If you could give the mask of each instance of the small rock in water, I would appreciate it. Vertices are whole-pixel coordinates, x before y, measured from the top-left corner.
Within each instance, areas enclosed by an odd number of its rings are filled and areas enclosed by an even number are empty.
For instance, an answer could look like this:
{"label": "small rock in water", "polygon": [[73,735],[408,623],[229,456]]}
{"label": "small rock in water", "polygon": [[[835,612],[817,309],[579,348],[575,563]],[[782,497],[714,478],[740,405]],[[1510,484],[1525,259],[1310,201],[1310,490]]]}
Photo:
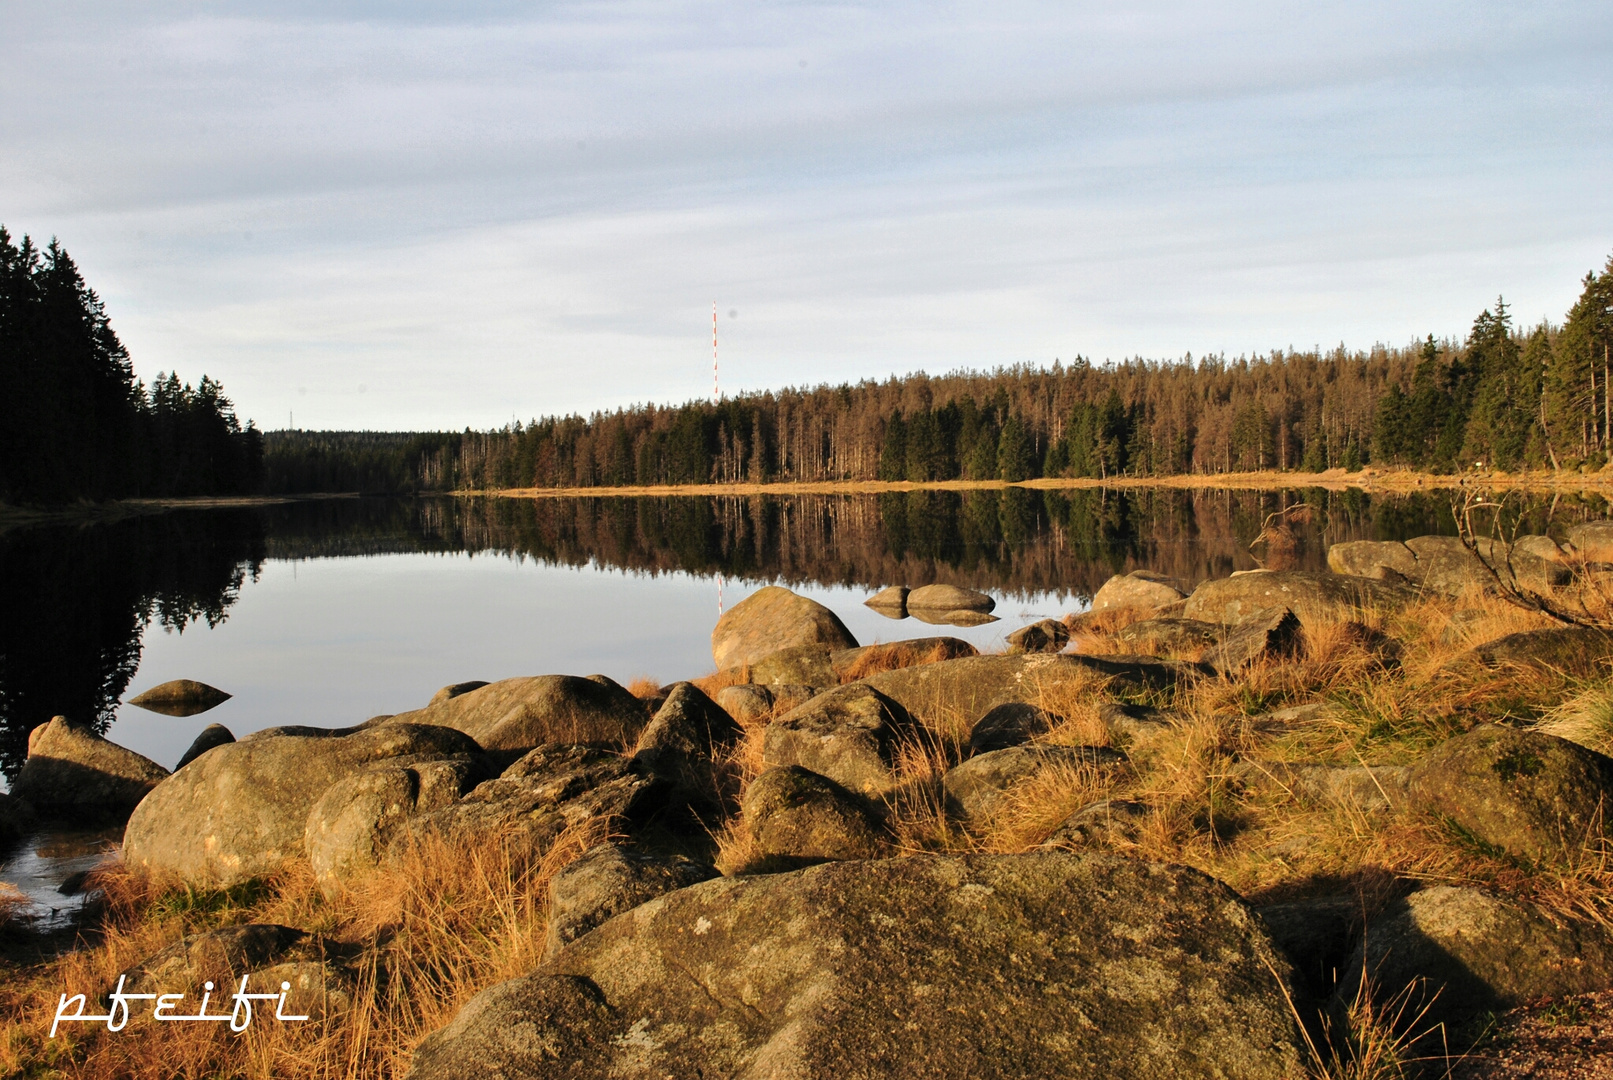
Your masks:
{"label": "small rock in water", "polygon": [[948,625],[966,627],[984,625],[999,621],[999,617],[978,610],[964,609],[951,610],[937,609],[910,609],[907,614],[920,621],[932,625]]}
{"label": "small rock in water", "polygon": [[911,614],[916,609],[931,611],[954,612],[967,610],[988,613],[995,608],[995,599],[984,593],[947,584],[934,584],[920,587],[911,591],[906,598],[907,608]]}
{"label": "small rock in water", "polygon": [[220,724],[214,723],[204,728],[181,757],[175,768],[176,772],[214,747],[235,742],[235,738],[228,728]]}
{"label": "small rock in water", "polygon": [[209,685],[194,680],[180,679],[160,684],[129,700],[129,704],[160,714],[178,717],[196,715],[214,708],[230,699],[232,695]]}
{"label": "small rock in water", "polygon": [[888,586],[865,601],[865,605],[893,618],[904,617],[909,590],[904,586]]}

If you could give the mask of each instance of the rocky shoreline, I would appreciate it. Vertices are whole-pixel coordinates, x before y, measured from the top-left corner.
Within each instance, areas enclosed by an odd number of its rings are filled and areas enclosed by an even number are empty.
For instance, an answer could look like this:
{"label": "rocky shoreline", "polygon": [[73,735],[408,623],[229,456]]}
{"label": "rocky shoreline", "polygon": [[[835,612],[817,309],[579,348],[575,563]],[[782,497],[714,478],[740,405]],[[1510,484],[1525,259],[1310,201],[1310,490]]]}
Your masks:
{"label": "rocky shoreline", "polygon": [[[1608,872],[1613,726],[1564,701],[1604,702],[1613,640],[1593,617],[1613,565],[1613,524],[1579,526],[1564,545],[1543,536],[1469,548],[1454,538],[1336,544],[1326,573],[1263,569],[1187,587],[1147,570],[1110,579],[1086,613],[1015,628],[1002,655],[945,636],[860,645],[831,610],[780,587],[763,588],[723,615],[712,636],[715,675],[629,690],[604,676],[548,675],[449,685],[418,709],[335,730],[286,725],[236,738],[214,724],[173,773],[58,716],[35,731],[11,797],[0,797],[0,840],[36,819],[127,818],[120,863],[100,886],[154,897],[300,889],[301,925],[253,921],[251,902],[226,919],[191,918],[121,940],[173,939],[145,956],[103,955],[139,992],[184,993],[203,977],[285,981],[293,1005],[335,1031],[404,982],[377,976],[407,945],[406,924],[339,914],[429,858],[464,871],[492,850],[533,898],[537,952],[502,979],[484,980],[386,1058],[385,1072],[426,1080],[478,1076],[1323,1076],[1388,1045],[1396,1072],[1479,1045],[1498,1011],[1613,990],[1613,876]],[[869,603],[968,618],[990,617],[990,598],[949,586],[884,590]],[[1586,625],[1564,625],[1527,606],[1530,595],[1580,605]]]}

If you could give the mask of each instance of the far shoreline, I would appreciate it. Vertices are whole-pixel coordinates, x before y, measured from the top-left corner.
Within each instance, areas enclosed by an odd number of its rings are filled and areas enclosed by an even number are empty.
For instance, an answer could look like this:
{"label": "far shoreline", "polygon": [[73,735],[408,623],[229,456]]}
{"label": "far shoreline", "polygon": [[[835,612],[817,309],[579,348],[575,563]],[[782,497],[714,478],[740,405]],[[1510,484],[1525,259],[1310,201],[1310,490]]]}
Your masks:
{"label": "far shoreline", "polygon": [[1461,488],[1483,491],[1613,492],[1613,467],[1593,473],[1543,470],[1514,473],[1492,471],[1445,475],[1401,470],[1377,471],[1368,467],[1352,474],[1337,468],[1318,473],[1264,471],[1214,474],[1182,474],[1155,477],[1045,478],[1018,482],[955,480],[919,483],[907,481],[843,481],[486,489],[454,491],[453,496],[528,499],[596,497],[695,497],[760,495],[869,494],[921,491],[1140,489],[1215,490],[1279,490],[1316,487],[1331,491],[1353,489],[1400,494]]}

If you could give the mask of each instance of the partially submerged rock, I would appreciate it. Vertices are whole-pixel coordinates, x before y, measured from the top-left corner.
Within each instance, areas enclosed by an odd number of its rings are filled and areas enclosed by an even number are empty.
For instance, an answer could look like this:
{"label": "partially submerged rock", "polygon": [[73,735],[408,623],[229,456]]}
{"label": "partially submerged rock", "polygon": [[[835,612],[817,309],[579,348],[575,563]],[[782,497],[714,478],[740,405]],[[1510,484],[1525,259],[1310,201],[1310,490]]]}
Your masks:
{"label": "partially submerged rock", "polygon": [[995,600],[985,593],[948,584],[931,584],[913,590],[906,596],[906,606],[910,614],[917,610],[943,612],[971,611],[989,614],[994,608]]}
{"label": "partially submerged rock", "polygon": [[965,627],[981,626],[1000,621],[999,617],[980,610],[966,609],[916,608],[908,610],[908,615],[918,621],[933,625],[947,625]]}
{"label": "partially submerged rock", "polygon": [[231,731],[222,724],[210,724],[201,731],[183,754],[175,767],[176,772],[212,748],[237,741]]}
{"label": "partially submerged rock", "polygon": [[719,876],[715,867],[680,856],[659,856],[611,844],[599,844],[556,873],[549,882],[549,904],[544,959],[552,957],[571,942],[612,917],[662,895]]}
{"label": "partially submerged rock", "polygon": [[899,618],[904,616],[909,589],[904,586],[891,585],[883,589],[865,601],[865,605],[880,611],[880,613]]}
{"label": "partially submerged rock", "polygon": [[1414,893],[1371,920],[1345,969],[1337,993],[1347,1003],[1356,995],[1364,973],[1380,1001],[1407,994],[1401,1021],[1422,1031],[1444,1024],[1458,1027],[1477,1014],[1535,1000],[1613,988],[1613,940],[1595,926],[1565,922],[1469,887],[1438,886]]}
{"label": "partially submerged rock", "polygon": [[757,854],[774,866],[796,867],[821,861],[877,858],[889,854],[878,816],[867,802],[830,779],[795,765],[766,769],[747,789],[742,810],[743,822]]}
{"label": "partially submerged rock", "polygon": [[85,821],[120,818],[130,813],[170,773],[154,761],[105,739],[93,731],[58,716],[29,733],[27,758],[11,786],[11,794],[46,816]]}
{"label": "partially submerged rock", "polygon": [[1061,771],[1067,775],[1076,771],[1120,764],[1127,760],[1124,754],[1106,747],[1025,744],[976,755],[947,771],[942,778],[945,805],[950,814],[967,823],[984,823],[994,815],[1014,789],[1049,771]]}
{"label": "partially submerged rock", "polygon": [[906,708],[865,683],[852,683],[822,694],[771,723],[764,734],[763,760],[766,767],[800,765],[862,795],[881,795],[896,786],[895,761],[899,739],[916,737],[919,732]]}
{"label": "partially submerged rock", "polygon": [[807,645],[821,645],[833,650],[857,647],[858,642],[835,614],[823,605],[778,586],[766,586],[722,614],[712,634],[713,657],[719,670],[745,666],[781,649]]}
{"label": "partially submerged rock", "polygon": [[1414,806],[1446,817],[1484,843],[1537,862],[1576,864],[1588,846],[1597,846],[1609,833],[1608,811],[1613,808],[1613,759],[1555,736],[1485,724],[1438,746],[1414,766],[1408,782]]}
{"label": "partially submerged rock", "polygon": [[382,725],[441,725],[467,734],[486,750],[513,756],[544,744],[595,742],[631,746],[650,717],[644,704],[606,676],[547,675],[500,680],[445,699],[423,708],[390,716]]}
{"label": "partially submerged rock", "polygon": [[130,699],[128,703],[146,710],[169,716],[186,717],[207,711],[230,699],[232,695],[207,684],[187,679],[178,679],[159,684]]}
{"label": "partially submerged rock", "polygon": [[1366,611],[1395,609],[1416,600],[1418,592],[1410,586],[1372,579],[1303,571],[1256,571],[1201,583],[1189,598],[1183,613],[1184,618],[1232,625],[1275,607],[1290,608],[1303,627],[1356,619]]}
{"label": "partially submerged rock", "polygon": [[913,858],[831,863],[790,874],[718,879],[665,895],[610,921],[573,943],[537,973],[494,986],[468,1003],[451,1023],[419,1044],[410,1076],[415,1080],[503,1077],[794,1077],[925,1078],[1090,1076],[1126,1080],[1161,1077],[1286,1080],[1304,1074],[1300,1035],[1286,1001],[1288,965],[1252,913],[1230,890],[1191,868],[1040,851],[1029,855]]}
{"label": "partially submerged rock", "polygon": [[124,835],[124,860],[130,867],[210,886],[224,887],[273,872],[287,859],[306,856],[304,836],[310,810],[329,787],[343,777],[384,761],[401,764],[479,754],[475,740],[451,728],[429,725],[389,724],[344,736],[276,736],[240,741],[215,748],[157,785],[132,814]]}

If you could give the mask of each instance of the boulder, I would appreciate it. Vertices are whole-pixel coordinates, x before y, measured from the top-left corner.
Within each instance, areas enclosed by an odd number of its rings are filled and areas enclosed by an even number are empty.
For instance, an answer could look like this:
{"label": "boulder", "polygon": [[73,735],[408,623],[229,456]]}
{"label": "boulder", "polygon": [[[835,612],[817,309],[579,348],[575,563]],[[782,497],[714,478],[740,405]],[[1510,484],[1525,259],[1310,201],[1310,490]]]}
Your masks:
{"label": "boulder", "polygon": [[235,738],[228,728],[221,724],[213,723],[202,730],[183,754],[175,768],[176,772],[209,750],[217,746],[235,742]]}
{"label": "boulder", "polygon": [[480,994],[416,1049],[411,1080],[538,1077],[860,1078],[1070,1077],[1278,1080],[1304,1075],[1302,1038],[1286,1002],[1288,965],[1250,910],[1227,888],[1193,869],[1089,855],[1040,852],[1022,855],[934,856],[830,863],[793,873],[718,879],[660,897],[581,937],[535,974],[501,983]]}
{"label": "boulder", "polygon": [[945,584],[931,584],[912,590],[906,598],[907,609],[911,613],[916,609],[939,612],[954,612],[967,611],[988,613],[995,609],[995,600],[987,594],[978,591]]}
{"label": "boulder", "polygon": [[339,779],[382,761],[400,765],[479,753],[474,739],[442,726],[388,724],[343,736],[276,736],[242,740],[214,748],[156,786],[132,814],[124,834],[124,860],[129,867],[208,886],[225,887],[275,871],[286,860],[306,856],[305,831],[311,809],[328,788]]}
{"label": "boulder", "polygon": [[1048,771],[1059,770],[1067,773],[1126,762],[1125,754],[1106,747],[1023,744],[974,756],[947,771],[942,778],[945,805],[951,815],[968,824],[984,823],[994,815],[1012,790]]}
{"label": "boulder", "polygon": [[1131,800],[1104,799],[1086,805],[1076,810],[1058,826],[1044,843],[1044,847],[1059,847],[1075,850],[1118,847],[1136,844],[1141,836],[1142,828],[1153,811],[1147,804]]}
{"label": "boulder", "polygon": [[1129,609],[1147,615],[1151,615],[1183,599],[1188,593],[1176,579],[1147,570],[1138,570],[1127,574],[1111,576],[1093,597],[1091,612],[1096,613],[1114,610]]}
{"label": "boulder", "polygon": [[905,611],[906,604],[909,591],[905,586],[893,586],[886,587],[864,602],[866,606],[880,610],[882,614],[888,612]]}
{"label": "boulder", "polygon": [[[124,971],[124,993],[185,994],[187,1002],[199,1003],[206,982],[212,982],[213,1011],[228,1014],[233,1005],[227,998],[240,988],[240,979],[247,976],[247,993],[280,993],[283,983],[289,983],[285,1007],[286,1014],[323,1017],[347,1011],[351,1007],[355,978],[344,962],[343,949],[318,936],[287,926],[272,924],[247,924],[188,935]],[[259,1016],[272,1016],[277,1003],[258,1002]]]}
{"label": "boulder", "polygon": [[1140,652],[1151,653],[1190,652],[1216,644],[1221,640],[1225,630],[1220,624],[1181,618],[1154,618],[1135,622],[1116,632],[1115,638]]}
{"label": "boulder", "polygon": [[829,660],[835,677],[831,682],[850,682],[884,671],[978,655],[978,651],[972,644],[954,637],[924,637],[869,645],[834,653]]}
{"label": "boulder", "polygon": [[1498,575],[1501,582],[1514,585],[1526,591],[1545,594],[1571,581],[1571,571],[1562,563],[1554,542],[1544,536],[1524,537],[1510,544],[1482,537],[1475,540],[1478,556],[1468,550],[1457,536],[1425,536],[1408,540],[1406,544],[1418,557],[1418,581],[1425,589],[1456,597],[1471,587],[1493,588]]}
{"label": "boulder", "polygon": [[1544,668],[1581,676],[1605,673],[1613,656],[1613,636],[1599,629],[1584,627],[1557,627],[1546,629],[1516,632],[1477,646],[1459,658],[1458,663],[1488,667],[1529,667]]}
{"label": "boulder", "polygon": [[604,676],[585,677],[550,675],[499,680],[420,709],[393,715],[381,725],[441,725],[467,734],[486,750],[513,756],[543,744],[601,743],[630,747],[650,717],[644,705],[619,685]]}
{"label": "boulder", "polygon": [[719,619],[712,635],[713,656],[719,670],[744,666],[781,649],[804,645],[821,645],[833,650],[857,647],[858,643],[835,614],[823,605],[778,586],[768,586],[759,590],[724,613]]}
{"label": "boulder", "polygon": [[835,685],[839,682],[831,662],[832,651],[828,646],[815,644],[793,647],[769,653],[750,663],[750,681],[758,685],[775,685],[801,684],[825,687]]}
{"label": "boulder", "polygon": [[889,855],[877,816],[866,802],[826,777],[795,765],[767,769],[748,786],[743,802],[743,821],[757,854],[771,867],[794,867],[827,860],[868,859]]}
{"label": "boulder", "polygon": [[1576,556],[1590,563],[1613,563],[1613,521],[1595,521],[1581,524],[1570,528],[1567,533],[1567,540],[1574,550]]}
{"label": "boulder", "polygon": [[1304,627],[1356,619],[1367,609],[1391,610],[1416,600],[1418,593],[1409,586],[1371,579],[1302,571],[1256,571],[1201,583],[1189,598],[1183,616],[1190,619],[1232,625],[1275,607],[1288,607]]}
{"label": "boulder", "polygon": [[1045,695],[1071,683],[1091,684],[1094,675],[1109,677],[1126,686],[1166,688],[1198,672],[1193,666],[1151,657],[1091,656],[1076,654],[1027,654],[1014,656],[984,655],[941,662],[869,676],[864,682],[938,728],[955,729],[961,737],[992,708],[1008,702],[1039,703]]}
{"label": "boulder", "polygon": [[1344,969],[1337,992],[1342,1003],[1355,999],[1364,972],[1375,995],[1385,1001],[1399,994],[1410,994],[1400,1015],[1408,1022],[1426,1008],[1428,1013],[1414,1024],[1420,1030],[1443,1024],[1458,1028],[1475,1015],[1533,1001],[1613,988],[1613,943],[1605,932],[1591,926],[1547,918],[1544,914],[1468,887],[1438,886],[1414,893],[1371,920]]}
{"label": "boulder", "polygon": [[1201,660],[1221,675],[1229,676],[1252,664],[1270,658],[1288,658],[1302,649],[1303,641],[1299,619],[1286,607],[1274,607],[1251,615],[1231,628],[1220,643],[1206,650]]}
{"label": "boulder", "polygon": [[1009,702],[992,708],[972,726],[969,735],[969,752],[972,756],[1026,743],[1060,723],[1062,719],[1036,706],[1022,702]]}
{"label": "boulder", "polygon": [[77,820],[117,819],[127,815],[170,773],[154,761],[105,739],[88,729],[59,716],[31,731],[28,741],[28,756],[11,786],[11,794],[46,816]]}
{"label": "boulder", "polygon": [[1334,544],[1327,551],[1327,564],[1330,571],[1339,575],[1395,580],[1419,580],[1418,558],[1405,544],[1397,541],[1348,541]]}
{"label": "boulder", "polygon": [[580,745],[555,745],[535,748],[494,779],[483,782],[458,801],[433,811],[415,814],[402,821],[390,841],[388,855],[399,853],[404,845],[435,840],[455,845],[473,845],[495,837],[509,852],[540,857],[566,831],[595,827],[602,832],[619,831],[644,821],[663,805],[655,784],[634,761],[596,747]]}
{"label": "boulder", "polygon": [[483,776],[481,762],[466,754],[450,758],[412,763],[373,766],[340,778],[328,787],[309,812],[305,825],[304,845],[317,882],[327,899],[336,897],[345,882],[378,865],[398,827],[410,817],[450,805]]}
{"label": "boulder", "polygon": [[231,698],[230,694],[204,683],[186,679],[178,679],[159,684],[130,699],[129,704],[152,712],[177,717],[185,717],[202,713],[216,707]]}
{"label": "boulder", "polygon": [[853,683],[825,692],[774,721],[764,733],[763,762],[765,767],[800,765],[862,795],[881,795],[897,785],[895,766],[898,740],[919,734],[910,715],[900,704],[864,683]]}
{"label": "boulder", "polygon": [[739,723],[748,723],[761,721],[771,713],[774,703],[773,694],[769,687],[742,684],[725,687],[718,691],[714,701]]}
{"label": "boulder", "polygon": [[715,807],[721,802],[712,771],[715,758],[729,750],[745,734],[742,727],[693,683],[679,682],[672,687],[663,705],[641,733],[632,757],[644,775],[664,783],[673,799],[698,807]]}
{"label": "boulder", "polygon": [[488,685],[488,680],[471,680],[445,686],[438,690],[430,700],[429,705],[437,705]]}
{"label": "boulder", "polygon": [[1587,845],[1595,845],[1609,834],[1609,811],[1613,809],[1613,759],[1555,736],[1485,724],[1438,746],[1414,766],[1408,781],[1413,806],[1444,816],[1485,844],[1537,862],[1576,863]]}
{"label": "boulder", "polygon": [[658,856],[607,843],[594,847],[555,874],[549,882],[549,911],[544,956],[547,960],[571,942],[612,917],[662,895],[719,876],[715,867],[680,856]]}
{"label": "boulder", "polygon": [[1070,631],[1061,623],[1052,619],[1044,619],[1014,631],[1006,637],[1009,654],[1038,653],[1059,653],[1069,643]]}
{"label": "boulder", "polygon": [[1296,795],[1313,803],[1337,805],[1367,812],[1382,811],[1405,805],[1409,798],[1410,768],[1405,766],[1348,766],[1338,767],[1311,765],[1292,770],[1290,787]]}

